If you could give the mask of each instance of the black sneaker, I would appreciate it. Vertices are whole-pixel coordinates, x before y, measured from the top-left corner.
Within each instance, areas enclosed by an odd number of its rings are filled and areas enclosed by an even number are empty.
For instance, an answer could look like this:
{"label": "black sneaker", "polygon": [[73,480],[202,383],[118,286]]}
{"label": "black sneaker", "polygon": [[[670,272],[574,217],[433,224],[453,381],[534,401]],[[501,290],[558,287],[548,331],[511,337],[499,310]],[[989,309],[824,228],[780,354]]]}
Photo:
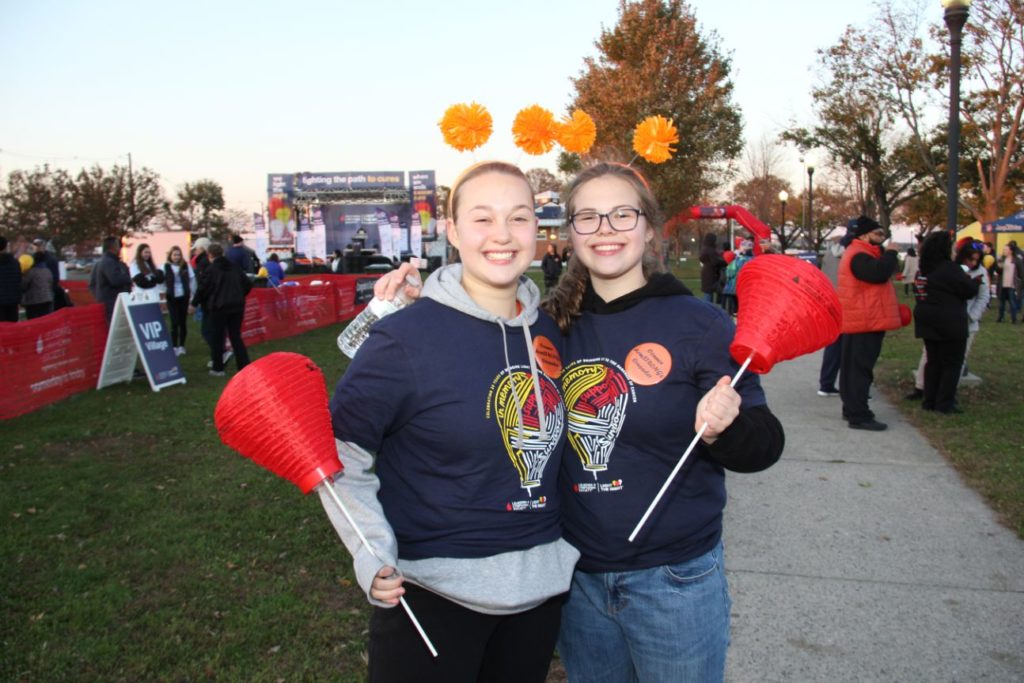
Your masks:
{"label": "black sneaker", "polygon": [[915,388],[912,392],[904,396],[904,400],[911,401],[922,400],[924,395],[923,390]]}
{"label": "black sneaker", "polygon": [[887,424],[878,421],[873,419],[866,421],[857,423],[849,422],[849,428],[854,429],[872,431],[883,431],[887,429]]}

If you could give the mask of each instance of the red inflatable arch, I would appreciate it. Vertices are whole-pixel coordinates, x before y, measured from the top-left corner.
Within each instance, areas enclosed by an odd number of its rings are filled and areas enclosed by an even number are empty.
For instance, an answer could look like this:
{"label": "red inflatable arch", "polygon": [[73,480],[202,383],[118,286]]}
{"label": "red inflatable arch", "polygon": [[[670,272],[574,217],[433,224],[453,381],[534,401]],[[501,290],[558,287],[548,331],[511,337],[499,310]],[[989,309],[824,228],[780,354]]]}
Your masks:
{"label": "red inflatable arch", "polygon": [[670,225],[697,219],[734,219],[753,236],[753,250],[755,255],[761,253],[761,240],[767,240],[771,238],[771,232],[769,227],[758,219],[745,208],[738,205],[729,205],[725,206],[693,206],[686,210],[679,213],[672,219],[666,223],[666,232]]}

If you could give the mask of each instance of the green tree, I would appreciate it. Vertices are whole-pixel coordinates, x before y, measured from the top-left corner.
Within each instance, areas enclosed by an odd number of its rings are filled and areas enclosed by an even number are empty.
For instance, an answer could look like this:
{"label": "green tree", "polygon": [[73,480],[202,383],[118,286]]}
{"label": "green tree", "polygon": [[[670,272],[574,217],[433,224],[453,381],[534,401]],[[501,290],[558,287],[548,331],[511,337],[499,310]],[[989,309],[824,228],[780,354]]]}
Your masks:
{"label": "green tree", "polygon": [[177,191],[177,201],[172,205],[180,224],[186,225],[190,232],[203,234],[207,236],[221,237],[220,233],[226,230],[227,224],[220,212],[224,210],[225,204],[221,185],[214,180],[202,179],[192,183],[186,183]]}
{"label": "green tree", "polygon": [[781,136],[801,149],[824,148],[833,160],[863,175],[867,214],[876,216],[882,226],[889,227],[895,208],[936,186],[933,178],[909,134],[895,129],[897,114],[891,103],[865,74],[870,72],[876,58],[876,50],[870,35],[851,26],[834,46],[818,51],[823,81],[811,92],[817,123],[811,127],[791,127]]}
{"label": "green tree", "polygon": [[74,182],[72,197],[72,209],[75,222],[84,237],[90,240],[101,240],[105,235],[126,236],[136,232],[143,232],[149,229],[149,223],[168,208],[158,176],[154,171],[144,167],[132,172],[126,166],[114,165],[109,171],[96,164],[89,169],[80,171]]}
{"label": "green tree", "polygon": [[546,169],[540,168],[535,168],[526,172],[526,177],[530,182],[535,192],[540,193],[550,191],[560,191],[562,183],[556,176]]}
{"label": "green tree", "polygon": [[63,170],[52,170],[47,164],[30,171],[14,171],[8,175],[7,186],[0,194],[0,228],[8,237],[23,234],[29,237],[44,235],[60,247],[80,241],[72,214],[72,200],[73,184],[69,175]]}
{"label": "green tree", "polygon": [[[962,53],[960,186],[959,201],[963,219],[993,220],[1015,207],[1015,198],[1024,185],[1024,153],[1021,128],[1024,104],[1024,4],[1019,0],[987,0],[973,4],[965,27]],[[855,32],[865,47],[860,84],[874,91],[879,101],[905,125],[916,159],[931,176],[931,186],[945,194],[948,170],[947,117],[949,109],[949,32],[934,12],[934,21],[922,22],[921,4],[882,0],[868,30]],[[932,36],[931,44],[923,39],[926,32]]]}
{"label": "green tree", "polygon": [[[576,91],[570,110],[579,108],[591,115],[597,125],[597,139],[588,157],[594,159],[628,161],[633,158],[632,139],[635,126],[646,117],[659,114],[674,121],[680,137],[675,157],[657,166],[638,158],[632,163],[647,175],[666,215],[671,216],[709,194],[725,177],[725,162],[734,159],[741,150],[742,126],[740,112],[732,100],[733,85],[730,79],[731,59],[722,53],[716,33],[700,34],[692,9],[682,0],[620,0],[618,23],[613,28],[603,30],[595,44],[599,55],[586,58],[580,76],[572,80]],[[559,170],[571,168],[570,159],[559,160]]]}

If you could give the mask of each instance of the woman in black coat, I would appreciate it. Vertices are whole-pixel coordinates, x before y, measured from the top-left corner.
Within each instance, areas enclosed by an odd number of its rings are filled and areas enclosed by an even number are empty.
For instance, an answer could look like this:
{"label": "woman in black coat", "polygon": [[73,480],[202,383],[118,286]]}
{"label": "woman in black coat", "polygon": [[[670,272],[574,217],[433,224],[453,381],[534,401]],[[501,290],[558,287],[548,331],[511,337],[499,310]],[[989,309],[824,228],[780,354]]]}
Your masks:
{"label": "woman in black coat", "polygon": [[961,267],[952,261],[952,237],[948,231],[939,231],[929,236],[921,246],[919,273],[914,285],[916,299],[915,314],[915,336],[924,340],[927,356],[924,374],[924,392],[922,409],[946,413],[962,413],[956,402],[956,392],[968,337],[968,321],[966,302],[977,294],[978,283],[967,275]]}
{"label": "woman in black coat", "polygon": [[554,244],[548,243],[546,253],[542,260],[541,265],[544,277],[545,291],[546,292],[556,285],[560,277],[562,270],[562,259],[558,254],[557,249]]}

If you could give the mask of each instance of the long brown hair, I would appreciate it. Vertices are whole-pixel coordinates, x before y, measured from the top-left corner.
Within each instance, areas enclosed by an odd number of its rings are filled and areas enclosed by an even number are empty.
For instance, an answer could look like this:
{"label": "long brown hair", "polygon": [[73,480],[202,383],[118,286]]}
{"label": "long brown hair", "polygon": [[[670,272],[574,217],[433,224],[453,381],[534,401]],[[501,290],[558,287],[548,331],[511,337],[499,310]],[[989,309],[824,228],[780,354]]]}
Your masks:
{"label": "long brown hair", "polygon": [[[664,271],[660,246],[663,221],[657,200],[651,191],[648,183],[638,170],[626,165],[610,162],[601,162],[586,169],[577,175],[570,185],[567,194],[565,214],[568,220],[575,212],[576,195],[587,182],[601,177],[610,176],[622,179],[631,185],[637,194],[641,210],[646,220],[647,228],[653,231],[653,239],[647,240],[642,259],[642,271],[646,281],[653,274]],[[549,293],[542,304],[542,308],[551,315],[564,333],[568,333],[574,320],[581,315],[581,306],[584,293],[590,280],[590,273],[577,254],[570,259],[566,273]]]}
{"label": "long brown hair", "polygon": [[137,247],[134,261],[138,267],[141,273],[151,273],[156,271],[155,263],[154,263],[152,255],[152,250],[150,249],[150,258],[148,261],[144,260],[142,256],[144,250],[149,249],[149,245],[141,242]]}

